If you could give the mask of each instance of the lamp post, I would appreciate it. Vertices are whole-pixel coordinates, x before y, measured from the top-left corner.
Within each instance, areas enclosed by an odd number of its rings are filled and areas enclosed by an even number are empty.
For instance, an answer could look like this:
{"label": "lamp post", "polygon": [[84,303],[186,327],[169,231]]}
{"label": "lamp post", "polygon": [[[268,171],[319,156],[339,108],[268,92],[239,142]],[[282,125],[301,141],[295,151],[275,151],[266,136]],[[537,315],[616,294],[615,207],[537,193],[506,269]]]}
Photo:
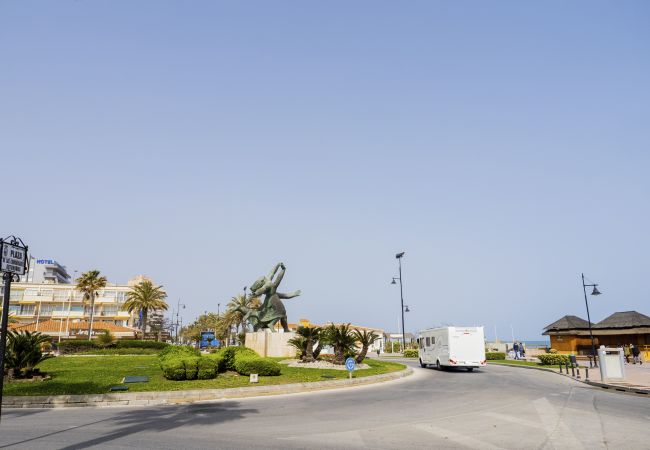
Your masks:
{"label": "lamp post", "polygon": [[393,277],[391,284],[396,284],[396,279],[400,280],[399,281],[400,287],[401,311],[402,325],[402,353],[405,349],[405,326],[404,321],[405,317],[404,315],[405,311],[403,295],[402,275],[401,264],[401,260],[405,253],[406,252],[400,252],[395,256],[398,261],[399,273],[399,277]]}
{"label": "lamp post", "polygon": [[583,273],[581,274],[582,280],[583,290],[585,302],[587,313],[590,337],[591,341],[591,349],[594,363],[594,367],[598,367],[595,348],[594,339],[592,331],[592,326],[590,316],[586,291],[586,287],[593,287],[591,295],[596,296],[601,294],[597,287],[599,285],[595,283],[589,284],[585,284],[585,277]]}
{"label": "lamp post", "polygon": [[183,309],[186,309],[186,305],[180,303],[181,299],[179,297],[177,304],[176,313],[175,330],[175,340],[177,344],[178,342],[178,333],[179,319],[180,307],[182,306]]}

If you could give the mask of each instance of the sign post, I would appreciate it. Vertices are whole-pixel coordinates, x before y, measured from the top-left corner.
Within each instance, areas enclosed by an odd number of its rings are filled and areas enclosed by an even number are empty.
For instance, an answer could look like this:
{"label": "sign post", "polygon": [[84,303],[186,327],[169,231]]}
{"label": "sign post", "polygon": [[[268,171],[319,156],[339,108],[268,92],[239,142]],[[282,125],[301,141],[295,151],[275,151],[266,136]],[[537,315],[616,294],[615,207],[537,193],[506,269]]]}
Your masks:
{"label": "sign post", "polygon": [[10,235],[8,238],[0,239],[0,270],[4,284],[4,296],[2,306],[2,314],[0,326],[0,419],[1,421],[2,396],[4,381],[4,377],[5,355],[7,338],[9,303],[11,285],[12,281],[18,281],[20,275],[25,275],[27,268],[27,255],[28,247],[23,243],[21,239]]}
{"label": "sign post", "polygon": [[356,362],[354,358],[350,357],[348,357],[345,362],[345,365],[347,369],[349,372],[349,378],[352,379],[352,373],[354,370],[356,366]]}

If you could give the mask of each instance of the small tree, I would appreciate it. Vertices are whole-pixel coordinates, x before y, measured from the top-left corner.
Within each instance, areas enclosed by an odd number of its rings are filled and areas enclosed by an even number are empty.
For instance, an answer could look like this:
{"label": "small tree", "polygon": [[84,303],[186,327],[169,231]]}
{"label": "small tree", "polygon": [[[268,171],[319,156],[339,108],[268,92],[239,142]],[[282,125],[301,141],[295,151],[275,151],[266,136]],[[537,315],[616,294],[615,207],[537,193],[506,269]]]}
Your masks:
{"label": "small tree", "polygon": [[335,358],[332,363],[340,365],[344,364],[346,355],[354,352],[356,339],[350,328],[350,324],[342,324],[337,326],[331,323],[325,330],[326,337],[330,345],[333,345]]}
{"label": "small tree", "polygon": [[297,329],[297,334],[305,340],[304,345],[304,353],[302,354],[302,358],[303,362],[313,362],[315,358],[314,355],[314,346],[320,338],[322,329],[319,327],[306,327],[302,326]]}
{"label": "small tree", "polygon": [[142,314],[141,328],[143,341],[145,337],[148,315],[149,311],[167,310],[168,306],[165,300],[167,296],[166,292],[162,290],[162,286],[154,286],[150,280],[144,280],[133,287],[133,290],[127,294],[127,299],[124,304],[124,308],[130,312],[137,311]]}
{"label": "small tree", "polygon": [[92,339],[92,331],[94,316],[95,301],[98,291],[106,286],[107,282],[106,277],[100,275],[99,270],[91,270],[81,274],[77,280],[76,289],[82,293],[83,295],[84,302],[90,303],[90,315],[88,331],[88,340]]}
{"label": "small tree", "polygon": [[110,332],[109,330],[104,330],[104,332],[98,336],[98,342],[100,346],[106,348],[110,346],[115,342],[115,338],[114,337]]}
{"label": "small tree", "polygon": [[362,348],[360,352],[356,358],[356,362],[359,364],[363,362],[367,354],[368,349],[373,343],[379,339],[378,335],[371,331],[369,332],[366,330],[361,331],[358,329],[354,329],[354,335],[358,343],[361,344]]}
{"label": "small tree", "polygon": [[50,337],[37,332],[31,333],[27,331],[16,332],[14,331],[8,331],[7,335],[6,360],[6,365],[8,373],[19,373],[26,376],[31,376],[35,366],[44,360],[50,357],[43,355],[42,350],[43,346],[50,343]]}

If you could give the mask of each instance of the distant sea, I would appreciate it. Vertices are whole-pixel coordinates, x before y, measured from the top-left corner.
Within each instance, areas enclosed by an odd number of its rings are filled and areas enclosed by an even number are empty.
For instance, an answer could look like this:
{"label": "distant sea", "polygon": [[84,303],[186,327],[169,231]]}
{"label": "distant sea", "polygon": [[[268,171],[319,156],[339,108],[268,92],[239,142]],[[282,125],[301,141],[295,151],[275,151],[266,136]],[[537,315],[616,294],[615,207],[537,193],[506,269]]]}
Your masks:
{"label": "distant sea", "polygon": [[534,348],[535,347],[550,347],[550,340],[524,340],[523,343],[524,343],[526,347]]}

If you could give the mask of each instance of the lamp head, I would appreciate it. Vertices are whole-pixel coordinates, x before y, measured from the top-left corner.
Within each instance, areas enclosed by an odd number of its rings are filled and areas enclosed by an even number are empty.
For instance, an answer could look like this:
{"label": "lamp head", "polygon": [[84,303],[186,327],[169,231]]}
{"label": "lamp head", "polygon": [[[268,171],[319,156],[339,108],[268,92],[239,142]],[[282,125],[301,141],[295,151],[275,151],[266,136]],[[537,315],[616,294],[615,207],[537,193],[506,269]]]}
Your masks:
{"label": "lamp head", "polygon": [[601,295],[601,293],[598,289],[597,286],[594,286],[591,295],[595,296],[597,295]]}
{"label": "lamp head", "polygon": [[408,306],[409,305],[405,306],[405,312],[410,312],[410,310]]}
{"label": "lamp head", "polygon": [[394,285],[396,284],[396,280],[393,276],[391,284]]}
{"label": "lamp head", "polygon": [[397,254],[396,255],[396,259],[399,259],[403,257],[405,253],[406,252],[402,252]]}

